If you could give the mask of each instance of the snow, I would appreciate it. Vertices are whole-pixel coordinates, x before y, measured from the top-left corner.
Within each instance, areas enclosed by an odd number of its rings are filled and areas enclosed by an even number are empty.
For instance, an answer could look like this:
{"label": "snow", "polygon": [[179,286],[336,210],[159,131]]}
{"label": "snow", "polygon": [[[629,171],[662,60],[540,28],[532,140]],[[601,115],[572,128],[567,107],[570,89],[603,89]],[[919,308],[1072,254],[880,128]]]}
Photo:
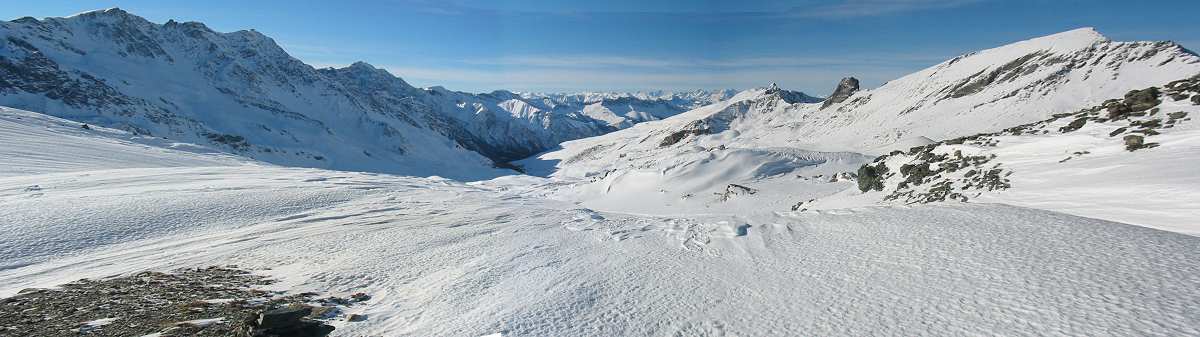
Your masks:
{"label": "snow", "polygon": [[225,319],[222,317],[217,317],[219,318],[201,319],[193,320],[178,322],[174,324],[179,325],[185,325],[198,327],[203,328],[211,325],[223,323]]}
{"label": "snow", "polygon": [[[1039,210],[994,204],[967,204],[914,207],[875,207],[800,212],[770,211],[643,215],[583,208],[570,201],[542,198],[534,190],[552,194],[558,181],[533,177],[513,177],[467,184],[450,180],[254,165],[128,168],[129,161],[112,168],[92,167],[88,170],[1,177],[4,228],[17,235],[0,246],[12,247],[3,260],[23,263],[0,270],[0,294],[10,295],[23,288],[58,284],[78,278],[216,264],[236,264],[282,278],[274,287],[295,291],[366,292],[373,297],[359,309],[371,319],[339,325],[334,335],[502,335],[506,336],[675,335],[797,335],[1025,334],[1034,326],[1040,333],[1076,335],[1121,334],[1190,335],[1200,323],[1190,310],[1200,303],[1200,238],[1157,230]],[[733,151],[737,162],[766,155],[791,160],[815,153]],[[29,133],[0,134],[0,145],[7,147],[30,139]],[[36,183],[43,187],[41,196],[22,195],[20,188]],[[43,151],[48,160],[69,159],[73,152]],[[21,119],[13,123],[38,130],[40,119]],[[105,134],[80,140],[110,147]],[[736,166],[731,172],[763,172]]]}
{"label": "snow", "polygon": [[[215,150],[153,137],[136,136],[127,132],[90,125],[84,130],[81,123],[0,106],[0,137],[8,139],[26,139],[22,142],[14,142],[0,149],[0,158],[4,158],[5,165],[0,166],[0,177],[132,167],[170,167],[247,165],[247,161],[235,156],[225,155]],[[56,149],[52,153],[47,149]]]}
{"label": "snow", "polygon": [[[433,149],[423,155],[453,164],[470,163],[456,174],[476,181],[343,171],[275,165],[216,152],[209,148],[103,128],[4,107],[0,114],[0,229],[0,297],[75,280],[144,271],[233,264],[279,278],[273,289],[337,294],[365,292],[372,298],[354,307],[367,321],[338,323],[333,336],[390,335],[452,336],[743,335],[1200,335],[1200,241],[1196,229],[1198,130],[1191,121],[1155,137],[1160,147],[1129,153],[1105,137],[1112,128],[1097,122],[1070,134],[1003,138],[997,148],[960,146],[964,152],[991,155],[1015,172],[1012,190],[980,197],[974,202],[909,206],[879,203],[879,196],[860,193],[846,176],[881,152],[1076,109],[1200,66],[1188,60],[1162,63],[1172,46],[1110,42],[1086,28],[968,55],[854,96],[824,111],[819,104],[788,103],[777,88],[754,88],[674,116],[642,122],[602,136],[575,140],[519,163],[536,176],[504,176],[484,181],[475,155],[442,147],[443,138],[416,138]],[[1039,51],[1091,60],[1092,47],[1137,55],[1158,48],[1147,60],[1071,73],[1070,81],[1048,84],[1049,64],[969,96],[926,102],[977,74]],[[495,142],[547,134],[522,129],[515,121],[546,122],[555,100],[514,99],[535,96],[503,92],[474,96],[433,88],[424,91],[453,103],[447,117],[494,122],[470,125],[496,127]],[[384,74],[363,63],[342,69],[363,76]],[[401,172],[437,173],[438,166],[415,163]],[[380,98],[409,89],[399,83],[374,93]],[[337,168],[378,168],[379,161],[344,163]],[[588,112],[606,116],[631,117],[605,106]],[[1168,107],[1200,114],[1194,106],[1172,101]],[[1062,156],[1082,149],[1090,154],[1061,163]],[[266,37],[242,32],[236,35],[260,44]]]}
{"label": "snow", "polygon": [[[1011,177],[1013,188],[999,193],[989,194],[980,200],[1049,210],[1145,226],[1200,236],[1200,177],[1194,163],[1200,162],[1200,129],[1193,116],[1191,121],[1181,122],[1160,134],[1148,138],[1160,145],[1150,150],[1127,151],[1122,144],[1107,135],[1118,126],[1093,123],[1067,135],[1000,138],[998,147],[984,152],[997,154],[997,160],[1016,173]],[[1168,99],[1160,108],[1166,112],[1182,111],[1200,117],[1200,108],[1188,102],[1175,102]],[[1076,152],[1087,152],[1082,155],[1072,155]]]}
{"label": "snow", "polygon": [[[1088,27],[964,55],[871,89],[857,92],[844,102],[823,109],[821,104],[788,103],[770,87],[746,90],[726,100],[657,121],[647,122],[601,136],[565,142],[558,148],[518,162],[529,173],[557,181],[547,196],[606,211],[664,215],[698,213],[736,214],[809,209],[833,209],[881,204],[880,196],[860,195],[849,181],[837,177],[853,173],[876,155],[1046,119],[1055,113],[1073,112],[1125,94],[1130,90],[1159,86],[1200,72],[1200,57],[1168,42],[1114,42]],[[1038,144],[985,151],[1015,171],[1013,190],[987,195],[981,201],[1027,206],[1193,234],[1200,231],[1195,203],[1198,177],[1186,162],[1195,161],[1195,142],[1189,126],[1173,129],[1159,148],[1126,156],[1119,143],[1099,138],[1116,128],[1092,131],[1088,140],[1065,136],[1013,140]],[[716,203],[713,196],[723,193],[728,183],[757,188],[758,193]],[[1111,156],[1089,155],[1091,159],[1057,163],[1072,152],[1089,149],[1104,143]],[[803,152],[839,160],[778,161],[779,154]],[[1163,111],[1195,111],[1186,100]],[[1114,168],[1107,174],[1087,170],[1100,166]],[[756,174],[764,166],[779,174]],[[978,90],[962,90],[979,82]],[[682,134],[677,143],[665,141]]]}

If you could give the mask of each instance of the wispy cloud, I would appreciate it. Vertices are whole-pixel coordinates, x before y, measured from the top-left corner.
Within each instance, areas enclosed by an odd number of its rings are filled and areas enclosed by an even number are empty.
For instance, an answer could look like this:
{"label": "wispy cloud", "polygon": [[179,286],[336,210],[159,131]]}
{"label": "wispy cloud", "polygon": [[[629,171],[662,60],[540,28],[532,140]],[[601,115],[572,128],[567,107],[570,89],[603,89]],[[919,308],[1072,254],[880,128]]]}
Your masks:
{"label": "wispy cloud", "polygon": [[512,68],[484,69],[453,67],[419,67],[386,65],[381,67],[415,85],[426,86],[441,85],[452,89],[471,91],[486,91],[501,89],[521,91],[610,90],[727,88],[744,88],[762,86],[775,82],[792,89],[818,94],[822,94],[831,89],[841,77],[853,75],[858,77],[868,84],[883,82],[916,69],[910,67],[862,66],[806,68],[734,68],[699,71],[677,68],[666,68],[653,70],[630,68],[593,69],[589,68]]}
{"label": "wispy cloud", "polygon": [[985,0],[846,0],[838,2],[805,8],[796,8],[791,11],[795,16],[810,17],[817,17],[840,18],[878,16],[917,11],[954,8],[982,2]]}
{"label": "wispy cloud", "polygon": [[621,56],[579,56],[571,55],[549,56],[544,55],[534,56],[512,56],[461,60],[461,63],[468,65],[551,68],[577,68],[582,69],[623,67],[646,68],[745,68],[768,67],[811,67],[845,65],[886,65],[922,63],[932,64],[945,59],[947,55],[940,53],[921,54],[907,53],[890,53],[886,55],[872,54],[843,55],[823,57],[791,56],[755,57],[711,59],[694,58],[690,59],[673,59]]}
{"label": "wispy cloud", "polygon": [[[693,89],[698,88],[748,88],[776,82],[787,87],[821,95],[843,76],[858,76],[866,84],[879,83],[934,64],[953,56],[942,53],[915,54],[889,53],[885,55],[866,54],[831,57],[754,57],[711,59],[674,59],[622,56],[532,55],[432,62],[415,61],[409,64],[375,64],[415,85],[424,86],[442,85],[455,90],[484,91],[503,89],[522,91],[573,90]],[[345,67],[349,61],[335,62],[309,62],[316,67]]]}
{"label": "wispy cloud", "polygon": [[395,0],[416,11],[436,15],[542,15],[573,16],[603,14],[610,15],[656,15],[687,16],[702,20],[721,19],[732,17],[792,17],[815,18],[843,18],[879,16],[918,11],[954,8],[992,0],[795,0],[782,6],[777,2],[754,3],[731,5],[703,1],[685,2],[672,9],[648,9],[631,8],[603,9],[583,6],[572,8],[552,10],[505,8],[494,8],[472,5],[460,1],[446,0]]}

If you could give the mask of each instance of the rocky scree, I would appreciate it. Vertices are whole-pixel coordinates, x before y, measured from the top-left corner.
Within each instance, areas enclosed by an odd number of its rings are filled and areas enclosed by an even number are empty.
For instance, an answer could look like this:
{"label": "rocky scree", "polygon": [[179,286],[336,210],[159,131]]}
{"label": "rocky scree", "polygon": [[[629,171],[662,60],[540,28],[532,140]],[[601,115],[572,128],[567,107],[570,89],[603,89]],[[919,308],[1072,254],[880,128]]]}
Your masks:
{"label": "rocky scree", "polygon": [[177,270],[171,273],[143,272],[126,276],[79,280],[54,289],[25,289],[12,297],[0,299],[0,336],[142,336],[154,334],[161,336],[232,336],[239,337],[298,336],[326,336],[335,328],[325,323],[331,320],[362,321],[366,316],[344,313],[353,305],[371,299],[367,294],[354,294],[351,298],[329,297],[319,298],[317,293],[289,294],[253,288],[273,283],[271,279],[229,266]]}

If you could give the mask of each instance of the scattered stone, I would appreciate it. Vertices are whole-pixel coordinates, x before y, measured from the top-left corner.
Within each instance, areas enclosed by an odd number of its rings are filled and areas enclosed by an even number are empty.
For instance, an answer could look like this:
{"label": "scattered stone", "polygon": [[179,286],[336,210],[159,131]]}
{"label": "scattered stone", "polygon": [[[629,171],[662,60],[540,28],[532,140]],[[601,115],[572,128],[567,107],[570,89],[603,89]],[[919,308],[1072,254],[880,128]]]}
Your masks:
{"label": "scattered stone", "polygon": [[86,130],[90,130],[92,128],[87,124],[83,124],[82,123],[81,128]]}
{"label": "scattered stone", "polygon": [[[317,310],[303,305],[317,295],[310,293],[295,295],[264,291],[253,287],[273,283],[271,279],[231,267],[209,267],[178,270],[170,273],[146,272],[97,280],[83,279],[52,289],[26,289],[12,297],[0,299],[0,336],[76,336],[82,333],[99,336],[141,336],[155,334],[162,336],[222,336],[249,337],[286,336],[317,337],[327,335],[334,327],[303,317]],[[273,330],[260,328],[259,321],[271,326]]]}
{"label": "scattered stone", "polygon": [[347,317],[347,321],[352,322],[359,322],[367,320],[367,316],[362,314],[351,314]]}
{"label": "scattered stone", "polygon": [[1109,134],[1110,137],[1114,137],[1123,133],[1128,129],[1126,127],[1122,127],[1115,130]]}
{"label": "scattered stone", "polygon": [[723,202],[730,200],[734,197],[738,195],[750,195],[754,194],[758,192],[756,189],[741,185],[735,184],[728,184],[724,192],[722,193],[717,193],[719,200]]}
{"label": "scattered stone", "polygon": [[1127,151],[1134,151],[1144,147],[1144,137],[1139,135],[1128,135],[1123,138]]}
{"label": "scattered stone", "polygon": [[1079,129],[1083,127],[1087,122],[1087,118],[1078,118],[1067,125],[1059,129],[1060,132],[1065,133],[1071,132]]}

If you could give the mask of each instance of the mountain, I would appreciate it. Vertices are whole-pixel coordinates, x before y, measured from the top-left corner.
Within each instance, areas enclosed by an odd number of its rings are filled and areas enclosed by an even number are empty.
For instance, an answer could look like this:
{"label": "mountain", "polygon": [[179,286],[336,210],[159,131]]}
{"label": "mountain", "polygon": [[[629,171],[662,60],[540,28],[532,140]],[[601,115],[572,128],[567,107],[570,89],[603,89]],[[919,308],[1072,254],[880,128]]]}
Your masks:
{"label": "mountain", "polygon": [[[1159,86],[1200,72],[1200,56],[1172,42],[1113,42],[1088,27],[972,53],[955,58],[869,90],[858,89],[852,78],[844,79],[825,103],[807,103],[774,86],[744,91],[727,100],[658,121],[644,123],[606,135],[567,142],[559,149],[519,162],[530,172],[572,183],[571,191],[561,192],[591,208],[643,212],[739,212],[765,206],[780,212],[813,199],[825,199],[822,209],[879,204],[883,196],[858,198],[842,192],[853,187],[858,168],[882,154],[1046,120],[1059,114],[1072,113],[1151,86]],[[728,192],[740,190],[733,184],[754,190],[729,199]],[[1161,153],[1168,150],[1158,148],[1147,151]]]}
{"label": "mountain", "polygon": [[283,165],[475,179],[507,174],[491,167],[552,148],[563,141],[598,135],[644,121],[664,118],[721,95],[701,92],[693,96],[613,96],[579,99],[575,96],[525,96],[502,91],[485,94],[468,94],[438,88],[419,89],[383,70],[361,62],[342,68],[316,69],[292,57],[271,39],[253,30],[221,33],[195,22],[156,24],[116,8],[61,18],[24,18],[0,23],[0,104],[141,134],[212,146],[239,155]]}
{"label": "mountain", "polygon": [[540,108],[560,111],[564,113],[579,112],[591,118],[607,122],[608,125],[617,128],[625,128],[637,123],[667,118],[676,114],[720,101],[733,96],[737,92],[728,88],[720,90],[698,90],[679,93],[667,91],[635,92],[630,93],[622,92],[545,93],[522,93],[520,98],[531,104],[541,103]]}

